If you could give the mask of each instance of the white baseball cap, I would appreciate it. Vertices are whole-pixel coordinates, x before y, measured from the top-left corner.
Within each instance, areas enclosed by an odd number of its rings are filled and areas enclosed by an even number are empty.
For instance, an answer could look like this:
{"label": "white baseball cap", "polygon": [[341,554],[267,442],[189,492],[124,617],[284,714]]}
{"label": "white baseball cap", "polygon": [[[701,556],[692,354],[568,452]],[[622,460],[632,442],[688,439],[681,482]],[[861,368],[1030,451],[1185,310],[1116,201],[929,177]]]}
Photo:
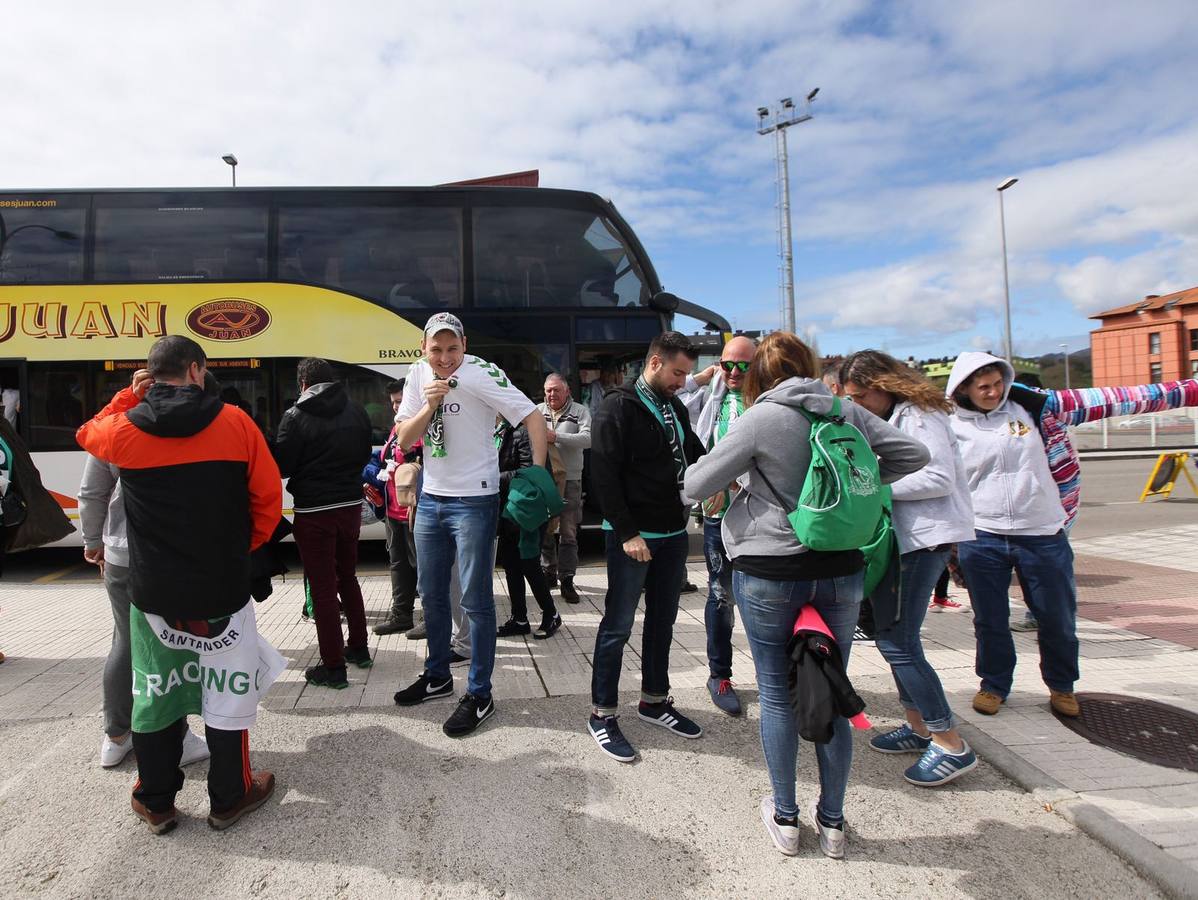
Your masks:
{"label": "white baseball cap", "polygon": [[430,317],[425,325],[424,332],[425,337],[431,337],[444,330],[451,330],[460,338],[464,338],[464,328],[459,318],[449,312],[441,312]]}

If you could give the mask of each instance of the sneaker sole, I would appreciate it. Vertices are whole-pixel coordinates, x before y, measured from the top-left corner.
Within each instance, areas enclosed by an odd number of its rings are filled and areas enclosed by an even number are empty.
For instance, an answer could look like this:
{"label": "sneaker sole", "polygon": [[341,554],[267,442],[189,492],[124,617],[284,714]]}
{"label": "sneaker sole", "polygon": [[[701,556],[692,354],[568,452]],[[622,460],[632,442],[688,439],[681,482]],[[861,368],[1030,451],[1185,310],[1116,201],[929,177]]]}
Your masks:
{"label": "sneaker sole", "polygon": [[233,817],[222,819],[210,815],[207,819],[208,825],[214,830],[225,830],[238,822],[242,818],[249,813],[261,807],[274,794],[274,785],[272,785],[271,790],[261,798],[240,810]]}
{"label": "sneaker sole", "polygon": [[144,822],[152,833],[159,836],[164,835],[172,831],[177,827],[178,823],[177,819],[173,818],[165,822],[159,824],[155,824],[138,814],[138,818]]}
{"label": "sneaker sole", "polygon": [[904,779],[909,783],[916,786],[925,787],[937,787],[948,783],[976,768],[979,761],[975,758],[971,763],[956,770],[948,775],[937,781],[928,781],[916,780],[909,777],[904,773]]}
{"label": "sneaker sole", "polygon": [[623,763],[630,763],[636,760],[636,753],[634,749],[632,756],[621,756],[617,754],[600,742],[599,738],[588,726],[587,731],[602,752],[610,758]]}
{"label": "sneaker sole", "polygon": [[447,736],[453,738],[461,738],[473,733],[494,715],[496,708],[493,702],[490,709],[481,719],[477,719],[472,725],[472,727],[466,730],[454,732],[450,732],[443,727],[443,733]]}
{"label": "sneaker sole", "polygon": [[362,661],[348,660],[349,663],[359,669],[367,669],[372,668],[374,663],[373,659]]}
{"label": "sneaker sole", "polygon": [[655,718],[643,715],[638,708],[638,718],[645,721],[663,728],[678,736],[688,739],[699,739],[704,735],[701,726],[697,726],[701,730],[696,734],[688,734],[677,730],[672,726]]}
{"label": "sneaker sole", "polygon": [[322,681],[318,681],[305,679],[307,684],[312,686],[323,687],[335,690],[341,690],[348,689],[349,685],[348,681],[341,683],[334,683]]}

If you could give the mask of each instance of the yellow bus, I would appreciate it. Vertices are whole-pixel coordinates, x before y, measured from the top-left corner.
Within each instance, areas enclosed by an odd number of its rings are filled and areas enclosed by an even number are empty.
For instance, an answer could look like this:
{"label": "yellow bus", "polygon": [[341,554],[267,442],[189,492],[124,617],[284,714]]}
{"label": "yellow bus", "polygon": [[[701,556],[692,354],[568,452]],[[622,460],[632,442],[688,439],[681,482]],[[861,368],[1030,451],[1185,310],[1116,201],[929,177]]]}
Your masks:
{"label": "yellow bus", "polygon": [[638,364],[649,339],[671,326],[675,312],[700,320],[712,331],[729,332],[725,319],[664,291],[641,243],[611,203],[587,192],[518,187],[449,186],[432,188],[189,189],[0,191],[0,391],[20,401],[16,422],[48,487],[73,519],[84,456],[74,441],[75,429],[129,382],[156,336],[184,333],[202,344],[228,401],[242,405],[269,439],[296,396],[296,363],[307,355],[332,360],[352,397],[366,407],[381,445],[392,423],[385,387],[418,358],[422,324],[433,311],[453,310],[466,324],[470,351],[501,365],[516,384],[537,401],[547,372],[562,372],[583,400],[604,364]]}

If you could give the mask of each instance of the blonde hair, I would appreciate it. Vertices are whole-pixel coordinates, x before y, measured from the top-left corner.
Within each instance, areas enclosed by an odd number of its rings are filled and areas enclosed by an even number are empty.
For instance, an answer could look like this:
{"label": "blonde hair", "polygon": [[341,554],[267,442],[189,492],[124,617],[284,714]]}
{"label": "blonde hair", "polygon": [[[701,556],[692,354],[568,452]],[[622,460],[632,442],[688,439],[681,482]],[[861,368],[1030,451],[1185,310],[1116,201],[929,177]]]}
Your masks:
{"label": "blonde hair", "polygon": [[908,401],[922,409],[951,413],[954,405],[944,396],[943,391],[931,382],[919,371],[885,353],[875,350],[865,350],[852,354],[841,366],[839,374],[842,384],[853,383],[863,388],[873,388],[886,392],[899,401]]}
{"label": "blonde hair", "polygon": [[767,335],[760,343],[755,353],[746,376],[743,392],[743,399],[748,406],[754,403],[759,396],[789,378],[798,377],[812,379],[819,379],[819,364],[813,351],[793,333],[778,331]]}

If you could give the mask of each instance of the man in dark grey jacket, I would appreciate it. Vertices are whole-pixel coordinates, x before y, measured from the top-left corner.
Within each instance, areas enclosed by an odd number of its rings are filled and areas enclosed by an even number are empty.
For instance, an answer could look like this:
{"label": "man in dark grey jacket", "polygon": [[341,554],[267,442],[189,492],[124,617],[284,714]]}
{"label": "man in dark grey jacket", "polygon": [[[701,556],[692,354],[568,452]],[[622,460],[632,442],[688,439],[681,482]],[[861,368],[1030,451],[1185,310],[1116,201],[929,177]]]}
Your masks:
{"label": "man in dark grey jacket", "polygon": [[577,532],[582,515],[582,477],[584,465],[584,452],[591,447],[591,413],[587,407],[572,400],[569,385],[560,374],[552,373],[546,379],[544,386],[545,402],[537,406],[544,416],[548,430],[548,442],[558,448],[566,470],[563,497],[567,505],[557,520],[556,534],[552,526],[547,530],[542,547],[542,565],[551,588],[560,574],[562,598],[568,603],[575,604],[581,601],[573,584],[578,562]]}

